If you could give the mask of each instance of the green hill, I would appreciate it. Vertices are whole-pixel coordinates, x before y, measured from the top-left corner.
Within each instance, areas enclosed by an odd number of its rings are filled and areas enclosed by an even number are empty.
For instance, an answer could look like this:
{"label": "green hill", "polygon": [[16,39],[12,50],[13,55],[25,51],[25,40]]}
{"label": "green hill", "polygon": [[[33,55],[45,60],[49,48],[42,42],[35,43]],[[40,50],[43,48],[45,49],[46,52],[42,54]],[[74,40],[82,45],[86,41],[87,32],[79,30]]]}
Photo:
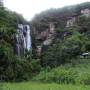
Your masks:
{"label": "green hill", "polygon": [[48,68],[43,71],[40,72],[40,74],[33,78],[34,81],[46,83],[51,83],[66,84],[77,84],[90,85],[90,71],[89,73],[90,69],[90,59],[89,58],[87,59],[79,59],[77,63],[75,59],[75,62],[73,64],[67,63],[69,64],[63,65],[62,66],[52,69]]}
{"label": "green hill", "polygon": [[72,60],[70,59],[74,59],[78,57],[83,53],[89,53],[90,51],[90,40],[89,42],[90,36],[90,2],[86,2],[88,3],[85,3],[73,6],[68,6],[63,8],[57,9],[51,9],[43,12],[35,16],[31,22],[32,28],[32,36],[33,54],[35,58],[39,58],[41,60],[41,64],[42,66],[46,66],[46,65],[51,67],[52,68],[57,66],[61,66],[59,65],[67,63],[69,62],[70,64]]}

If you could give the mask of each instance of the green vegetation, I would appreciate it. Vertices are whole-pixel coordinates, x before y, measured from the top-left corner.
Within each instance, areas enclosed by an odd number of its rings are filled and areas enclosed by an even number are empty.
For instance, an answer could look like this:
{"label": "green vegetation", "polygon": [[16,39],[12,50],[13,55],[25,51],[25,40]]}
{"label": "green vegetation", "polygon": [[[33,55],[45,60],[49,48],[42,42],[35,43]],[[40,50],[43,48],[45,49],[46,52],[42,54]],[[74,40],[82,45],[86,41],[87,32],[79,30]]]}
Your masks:
{"label": "green vegetation", "polygon": [[90,59],[78,59],[80,60],[73,59],[72,61],[74,62],[71,64],[69,63],[65,65],[63,65],[57,68],[52,69],[48,68],[44,71],[41,71],[40,74],[33,78],[34,81],[38,81],[47,83],[51,83],[66,84],[75,84],[73,85],[77,84],[90,85],[90,71],[89,73],[90,67]]}
{"label": "green vegetation", "polygon": [[[86,8],[90,8],[90,3],[85,3],[80,5],[79,5],[72,7],[74,8],[67,7],[67,9],[65,8],[59,9],[57,10],[47,11],[36,16],[32,22],[33,26],[36,28],[36,32],[42,32],[42,31],[47,29],[48,28],[43,26],[45,25],[49,25],[49,22],[51,22],[55,24],[55,29],[56,33],[55,34],[54,39],[51,45],[45,46],[48,47],[43,50],[42,51],[40,59],[41,60],[41,64],[43,67],[42,71],[38,75],[34,76],[32,80],[34,81],[46,83],[51,83],[66,84],[81,85],[79,84],[86,85],[90,85],[90,72],[89,74],[90,66],[90,29],[90,17],[86,17],[81,15],[80,12],[81,10]],[[76,25],[71,26],[67,28],[65,24],[69,17],[73,18],[73,15],[77,15],[78,17],[76,21]],[[33,38],[35,39],[33,43],[36,43],[36,47],[37,46],[37,42],[39,42],[39,40],[34,38],[36,37],[34,36]],[[84,57],[83,58],[82,53],[88,53],[88,56]],[[34,47],[35,49],[35,44],[34,45],[33,49]]]}
{"label": "green vegetation", "polygon": [[[41,41],[37,39],[36,40],[37,35],[48,29],[49,31],[49,24],[50,22],[54,23],[55,27],[55,32],[56,32],[54,36],[53,37],[54,39],[51,45],[44,48],[42,48],[41,57],[39,57],[41,61],[41,65],[46,67],[46,65],[51,67],[52,68],[58,66],[59,66],[66,63],[71,62],[71,59],[80,56],[81,53],[85,52],[89,52],[90,40],[89,42],[90,36],[90,17],[86,17],[81,15],[81,10],[83,9],[90,8],[90,3],[88,2],[86,3],[85,3],[78,5],[66,7],[58,9],[51,9],[43,12],[35,16],[33,20],[32,20],[30,24],[31,24],[32,28],[32,39],[33,53],[33,57],[37,58],[36,56],[36,52],[35,51],[37,47],[38,43],[42,45],[44,40],[41,39]],[[72,26],[67,28],[66,25],[67,21],[71,18],[74,18],[72,17],[76,17],[76,21],[75,24],[77,25]],[[65,35],[67,36],[64,36]]]}
{"label": "green vegetation", "polygon": [[24,24],[28,23],[22,16],[14,12],[7,10],[3,5],[3,1],[2,3],[0,2],[1,3],[0,6],[0,81],[15,81],[30,80],[32,75],[34,74],[38,72],[39,72],[40,68],[38,67],[40,67],[39,60],[35,60],[31,58],[31,54],[30,52],[26,52],[28,53],[24,56],[20,57],[17,56],[15,52],[16,38],[16,33],[17,25],[18,23],[22,24],[20,23],[26,23]]}
{"label": "green vegetation", "polygon": [[16,83],[10,84],[12,83],[3,84],[3,88],[0,90],[89,90],[90,88],[90,86],[78,85],[63,85],[65,84],[61,85],[53,83],[49,84],[36,83],[30,82],[26,82],[28,83]]}
{"label": "green vegetation", "polygon": [[[89,36],[88,37],[89,33],[88,32],[88,34],[87,36],[87,32],[81,33],[78,31],[74,31],[74,27],[72,27],[72,35],[67,36],[63,39],[65,40],[57,41],[57,38],[56,40],[52,46],[49,46],[47,50],[43,52],[45,53],[42,54],[41,62],[42,60],[42,65],[45,66],[46,66],[46,65],[51,67],[51,68],[59,66],[62,64],[69,63],[73,63],[71,62],[75,59],[77,59],[77,63],[79,59],[79,58],[82,52],[90,52],[89,49],[89,43],[90,45]],[[89,32],[89,29],[88,31]]]}
{"label": "green vegetation", "polygon": [[[15,38],[17,26],[17,23],[28,23],[22,16],[14,12],[8,10],[4,7],[2,2],[0,2],[0,81],[15,82],[13,83],[1,83],[0,88],[0,90],[30,90],[28,89],[35,90],[62,90],[89,90],[90,86],[86,86],[86,85],[90,85],[90,38],[90,17],[85,17],[79,14],[81,10],[86,8],[90,8],[90,3],[86,3],[79,5],[67,7],[60,9],[52,9],[48,11],[43,12],[35,17],[30,23],[32,30],[32,46],[33,44],[32,50],[32,54],[31,51],[27,51],[27,52],[24,56],[20,57],[15,54],[15,42],[16,44]],[[35,39],[37,32],[41,33],[43,31],[48,29],[49,28],[48,24],[52,21],[55,25],[55,35],[52,44],[48,46],[43,50],[40,57],[37,57],[35,50],[38,43],[40,43],[39,41]],[[72,15],[76,15],[78,16],[78,20],[76,21],[76,25],[67,28],[66,25],[68,18],[74,16]],[[88,53],[88,56],[84,57],[82,55],[83,52]],[[24,81],[23,84],[19,82]],[[26,81],[33,81],[31,82],[24,82]],[[33,28],[35,28],[35,32],[34,30]]]}

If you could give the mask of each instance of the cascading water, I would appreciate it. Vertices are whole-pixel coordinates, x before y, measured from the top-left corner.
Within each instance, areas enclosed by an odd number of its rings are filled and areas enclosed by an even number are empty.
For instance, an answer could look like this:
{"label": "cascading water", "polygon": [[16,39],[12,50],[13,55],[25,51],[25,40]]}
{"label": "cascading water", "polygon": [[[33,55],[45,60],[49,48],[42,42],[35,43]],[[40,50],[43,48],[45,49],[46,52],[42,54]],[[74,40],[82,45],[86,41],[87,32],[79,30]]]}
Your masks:
{"label": "cascading water", "polygon": [[27,50],[30,50],[31,46],[31,41],[30,30],[29,26],[27,26]]}
{"label": "cascading water", "polygon": [[18,26],[16,38],[17,42],[16,43],[16,47],[17,51],[16,49],[17,53],[18,56],[24,55],[26,50],[30,51],[29,50],[31,49],[31,40],[30,29],[29,25],[27,25],[19,24]]}

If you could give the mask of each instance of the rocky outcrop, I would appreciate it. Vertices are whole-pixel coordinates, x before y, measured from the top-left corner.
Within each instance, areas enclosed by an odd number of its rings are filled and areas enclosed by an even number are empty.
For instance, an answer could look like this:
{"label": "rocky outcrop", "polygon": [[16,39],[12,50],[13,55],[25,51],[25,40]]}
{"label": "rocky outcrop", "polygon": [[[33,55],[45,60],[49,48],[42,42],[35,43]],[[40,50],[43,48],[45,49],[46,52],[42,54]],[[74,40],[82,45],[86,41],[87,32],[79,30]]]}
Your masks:
{"label": "rocky outcrop", "polygon": [[90,15],[90,9],[88,8],[81,10],[81,14],[84,16],[89,17]]}
{"label": "rocky outcrop", "polygon": [[[57,40],[63,39],[67,36],[73,34],[69,31],[66,30],[70,27],[77,26],[78,26],[78,22],[77,24],[79,17],[84,16],[89,17],[90,15],[90,9],[88,8],[84,9],[86,8],[82,9],[78,12],[80,13],[74,13],[70,15],[72,16],[68,15],[70,16],[67,15],[67,17],[64,16],[60,18],[66,17],[62,20],[63,19],[58,19],[56,23],[56,21],[48,22],[45,24],[45,22],[43,21],[45,25],[48,24],[48,28],[46,28],[43,30],[44,29],[40,30],[36,30],[35,33],[36,33],[35,40],[37,41],[36,44],[36,51],[39,56],[41,55],[42,50],[43,46],[47,46],[46,47],[53,44],[53,40],[57,38]],[[56,27],[57,29],[59,27],[59,29],[65,30],[63,31],[61,31],[57,33],[56,31]],[[61,24],[64,23],[65,23],[63,29],[62,27],[63,25]],[[57,22],[62,21],[62,23],[59,23]],[[56,26],[57,24],[58,26]],[[56,20],[56,17],[55,18]],[[60,27],[61,26],[61,29]]]}
{"label": "rocky outcrop", "polygon": [[39,34],[36,36],[36,40],[38,40],[38,43],[41,39],[41,43],[40,41],[39,45],[36,46],[37,49],[36,50],[37,54],[40,55],[42,50],[43,45],[44,46],[48,46],[51,45],[52,41],[53,41],[55,33],[55,27],[54,23],[50,22],[49,24],[49,28],[47,28],[47,29],[43,31]]}
{"label": "rocky outcrop", "polygon": [[75,25],[76,19],[76,17],[72,17],[68,20],[67,21],[66,27],[70,27]]}
{"label": "rocky outcrop", "polygon": [[89,17],[90,15],[90,9],[88,8],[84,8],[86,9],[82,9],[80,13],[82,13],[80,15],[76,15],[76,14],[68,18],[66,25],[66,27],[69,27],[77,25],[76,24],[77,18],[81,16]]}

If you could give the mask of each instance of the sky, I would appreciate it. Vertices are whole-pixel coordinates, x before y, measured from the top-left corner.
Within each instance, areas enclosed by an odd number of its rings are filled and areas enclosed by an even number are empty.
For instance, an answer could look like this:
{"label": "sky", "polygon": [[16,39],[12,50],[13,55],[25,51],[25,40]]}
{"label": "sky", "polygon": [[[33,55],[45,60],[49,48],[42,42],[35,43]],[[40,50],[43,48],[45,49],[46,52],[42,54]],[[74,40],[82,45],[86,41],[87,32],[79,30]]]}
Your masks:
{"label": "sky", "polygon": [[17,11],[16,12],[23,15],[25,19],[29,20],[28,21],[32,19],[34,16],[34,15],[39,13],[45,10],[52,8],[59,8],[70,5],[78,4],[89,1],[90,3],[90,0],[4,0],[4,3],[5,7],[6,7],[11,10],[13,11]]}

